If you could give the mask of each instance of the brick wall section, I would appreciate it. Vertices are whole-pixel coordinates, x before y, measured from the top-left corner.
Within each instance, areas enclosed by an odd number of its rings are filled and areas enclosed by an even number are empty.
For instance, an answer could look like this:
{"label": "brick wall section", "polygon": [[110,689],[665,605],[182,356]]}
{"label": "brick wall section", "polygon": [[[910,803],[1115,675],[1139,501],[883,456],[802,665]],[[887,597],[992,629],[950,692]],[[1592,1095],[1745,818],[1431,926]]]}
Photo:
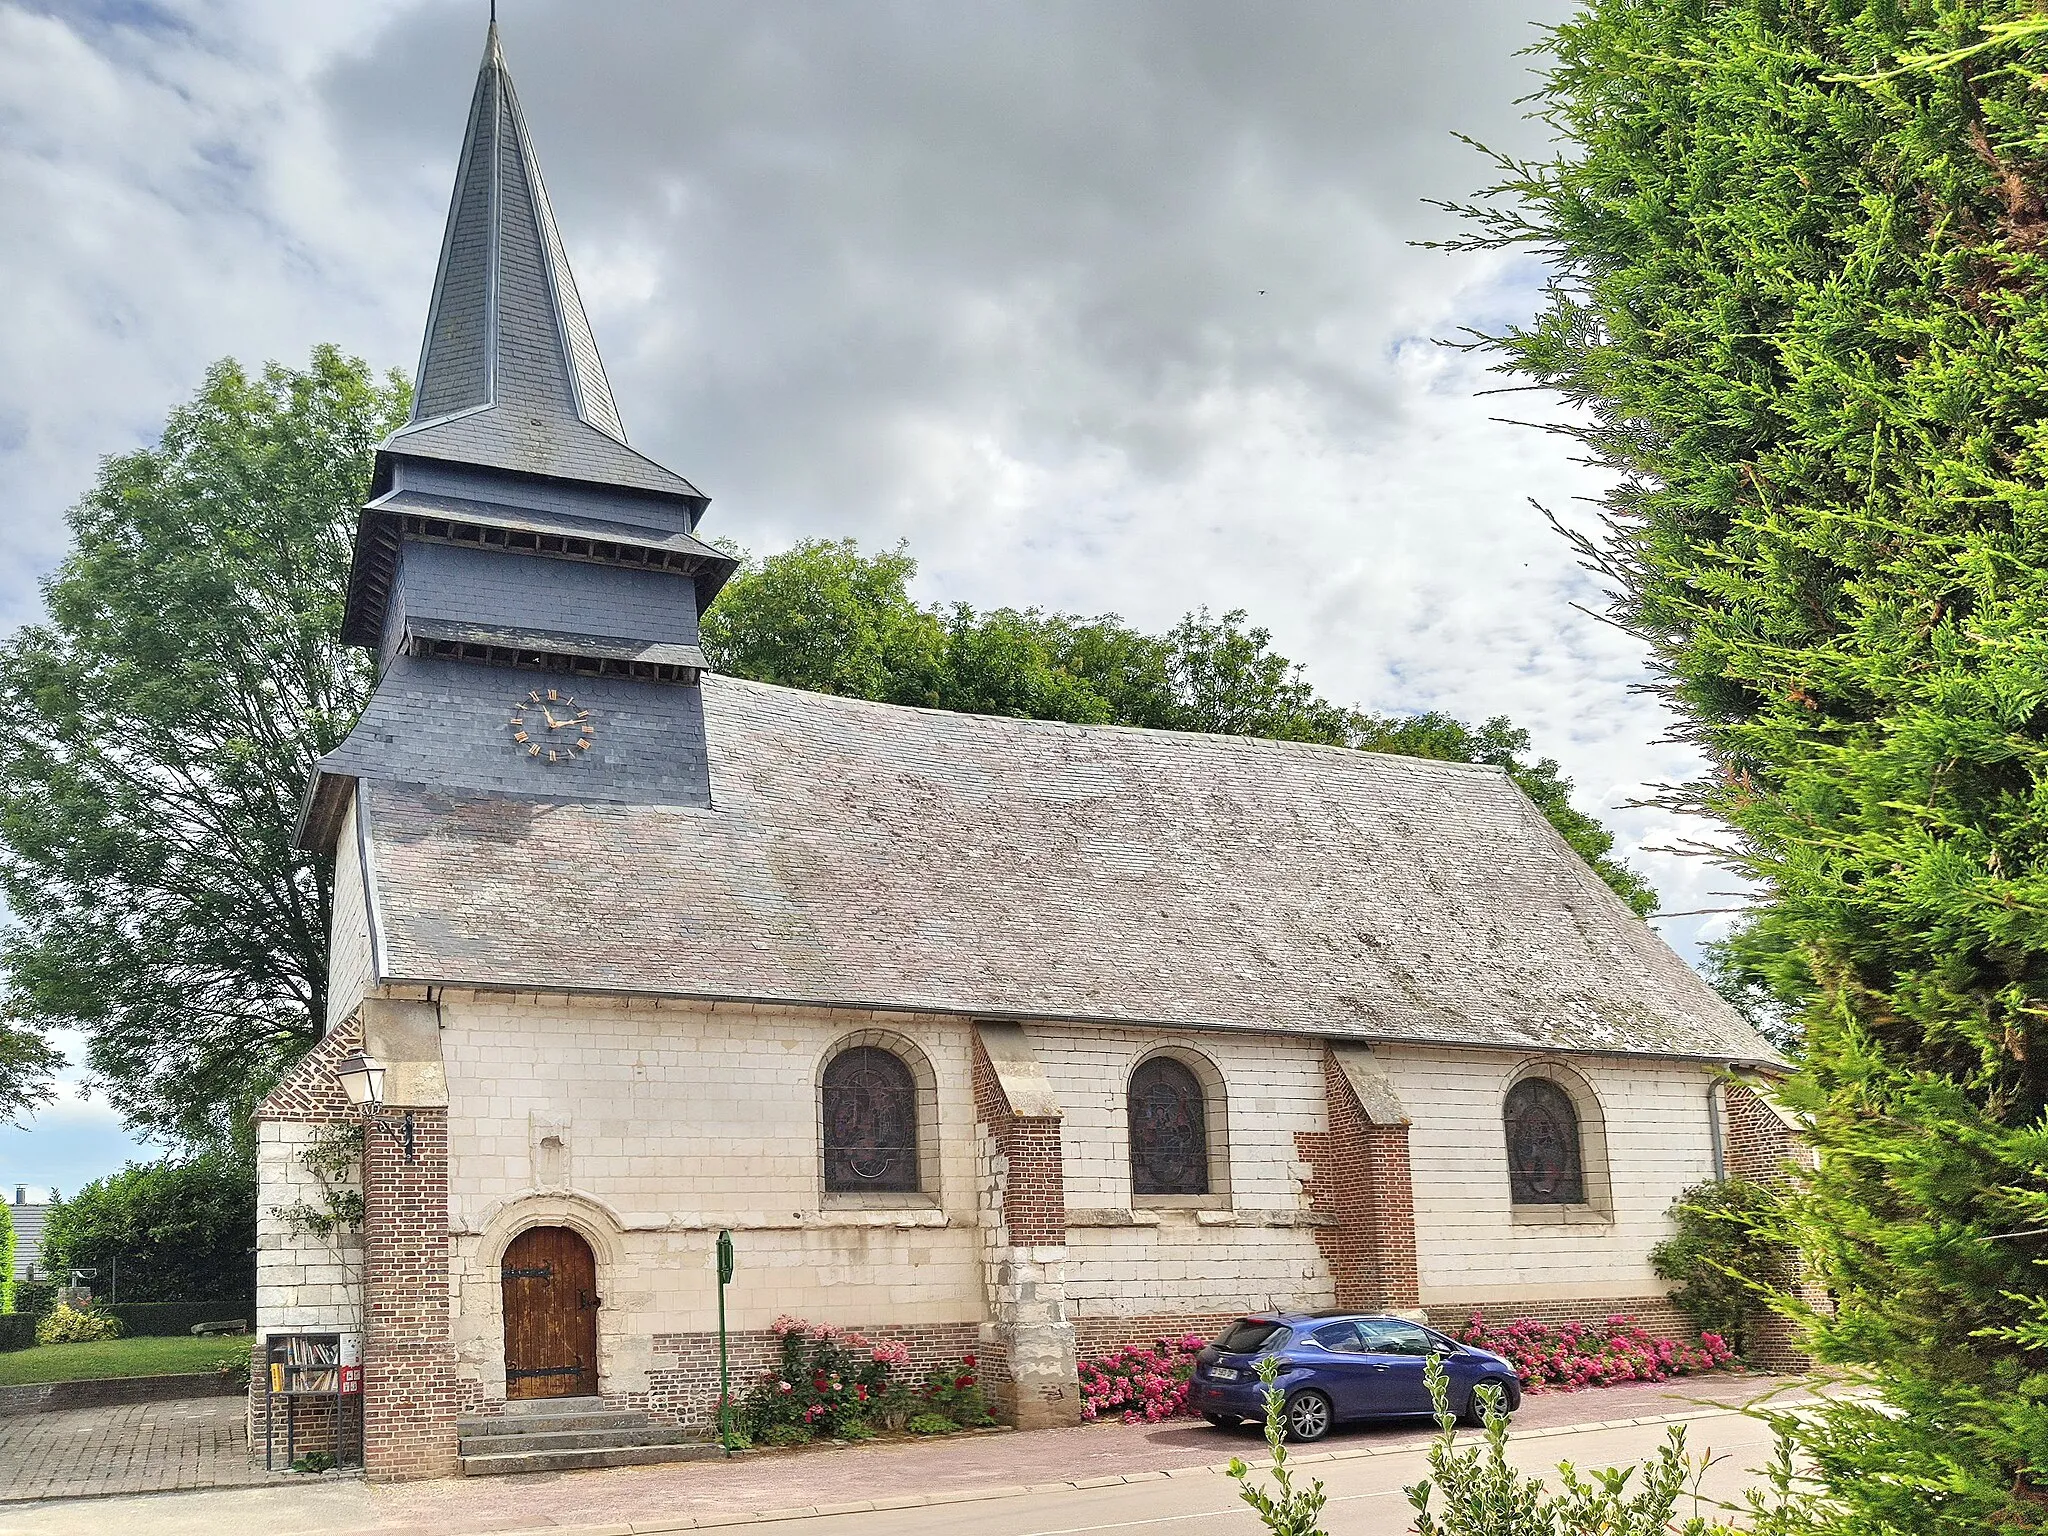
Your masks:
{"label": "brick wall section", "polygon": [[1613,1315],[1631,1318],[1656,1338],[1696,1342],[1699,1331],[1667,1295],[1647,1295],[1638,1297],[1556,1301],[1501,1300],[1428,1308],[1430,1325],[1453,1335],[1461,1331],[1476,1313],[1493,1326],[1526,1319],[1554,1326],[1570,1322],[1605,1324]]}
{"label": "brick wall section", "polygon": [[1408,1309],[1417,1306],[1419,1278],[1407,1124],[1374,1125],[1366,1115],[1333,1053],[1325,1046],[1323,1060],[1328,1132],[1296,1133],[1297,1154],[1313,1169],[1307,1190],[1311,1208],[1335,1218],[1335,1223],[1314,1230],[1333,1280],[1337,1307],[1363,1311],[1385,1308]]}
{"label": "brick wall section", "polygon": [[366,1181],[364,1395],[366,1470],[374,1480],[393,1481],[453,1475],[458,1466],[456,1422],[460,1398],[451,1333],[448,1238],[446,1111],[414,1109],[416,1162],[407,1165],[400,1143],[375,1131],[366,1139]]}
{"label": "brick wall section", "polygon": [[977,1039],[974,1053],[973,1090],[977,1116],[986,1126],[1008,1164],[1003,1194],[1003,1220],[1011,1247],[1064,1246],[1067,1233],[1060,1121],[1012,1115],[989,1057]]}
{"label": "brick wall section", "polygon": [[1017,1115],[978,1032],[974,1040],[972,1084],[982,1156],[981,1188],[986,1304],[991,1326],[982,1332],[990,1354],[1002,1362],[987,1373],[997,1410],[1020,1428],[1058,1427],[1079,1423],[1079,1387],[1074,1356],[1074,1335],[1065,1296],[1066,1220],[1061,1122],[1057,1117]]}
{"label": "brick wall section", "polygon": [[[1732,1080],[1723,1086],[1724,1158],[1727,1175],[1782,1189],[1792,1185],[1800,1170],[1814,1167],[1813,1153],[1753,1087]],[[1760,1308],[1747,1319],[1745,1356],[1751,1365],[1768,1370],[1798,1372],[1810,1370],[1816,1362],[1804,1346],[1798,1326],[1770,1308]],[[1823,1289],[1795,1277],[1793,1291],[1810,1306],[1823,1310],[1830,1304]]]}
{"label": "brick wall section", "polygon": [[1795,1168],[1812,1168],[1812,1153],[1755,1090],[1741,1082],[1728,1082],[1724,1087],[1724,1160],[1728,1176],[1783,1188],[1792,1183]]}
{"label": "brick wall section", "polygon": [[[715,1331],[656,1335],[653,1341],[653,1366],[649,1373],[650,1391],[635,1402],[618,1404],[645,1408],[657,1419],[695,1429],[715,1425],[719,1382],[718,1337]],[[977,1322],[907,1327],[880,1325],[853,1329],[876,1343],[902,1343],[908,1347],[911,1359],[895,1373],[914,1388],[932,1367],[957,1365],[969,1355],[976,1357],[976,1370],[986,1384],[1008,1380],[1007,1364],[999,1345],[985,1343]],[[742,1401],[780,1361],[781,1339],[769,1329],[728,1332],[728,1358],[735,1401]],[[502,1411],[502,1404],[492,1404],[486,1411]]]}
{"label": "brick wall section", "polygon": [[1173,1341],[1191,1333],[1209,1342],[1220,1336],[1226,1327],[1244,1313],[1234,1312],[1156,1316],[1080,1318],[1075,1321],[1077,1352],[1084,1359],[1099,1359],[1128,1344],[1146,1346]]}

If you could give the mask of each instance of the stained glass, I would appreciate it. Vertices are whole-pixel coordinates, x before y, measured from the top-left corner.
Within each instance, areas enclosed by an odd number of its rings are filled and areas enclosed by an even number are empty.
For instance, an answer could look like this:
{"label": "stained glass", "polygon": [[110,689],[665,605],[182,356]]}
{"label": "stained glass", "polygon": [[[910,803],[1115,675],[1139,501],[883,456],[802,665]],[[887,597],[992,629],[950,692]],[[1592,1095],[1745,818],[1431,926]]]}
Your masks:
{"label": "stained glass", "polygon": [[876,1047],[853,1047],[828,1062],[823,1081],[823,1129],[825,1185],[828,1192],[912,1192],[919,1189],[915,1087],[909,1068],[894,1054]]}
{"label": "stained glass", "polygon": [[1141,1064],[1131,1077],[1128,1108],[1133,1190],[1136,1195],[1204,1195],[1210,1190],[1205,1108],[1202,1087],[1191,1070],[1172,1058],[1156,1057]]}
{"label": "stained glass", "polygon": [[1585,1197],[1578,1116],[1568,1094],[1554,1083],[1540,1078],[1528,1078],[1512,1086],[1506,1098],[1504,1111],[1512,1200],[1516,1204],[1583,1204]]}

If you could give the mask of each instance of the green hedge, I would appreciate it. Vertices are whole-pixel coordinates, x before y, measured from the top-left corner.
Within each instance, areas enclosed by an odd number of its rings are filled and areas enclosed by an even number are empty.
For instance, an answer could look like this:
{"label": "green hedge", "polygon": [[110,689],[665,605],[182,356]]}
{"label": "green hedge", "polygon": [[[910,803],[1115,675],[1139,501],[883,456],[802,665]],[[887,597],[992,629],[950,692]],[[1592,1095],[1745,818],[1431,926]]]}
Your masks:
{"label": "green hedge", "polygon": [[14,1290],[14,1311],[19,1314],[35,1318],[44,1317],[54,1306],[58,1287],[55,1282],[48,1281],[16,1282]]}
{"label": "green hedge", "polygon": [[241,1318],[253,1326],[254,1306],[250,1297],[223,1300],[167,1303],[126,1303],[104,1304],[99,1308],[120,1320],[126,1336],[164,1337],[187,1335],[194,1324]]}
{"label": "green hedge", "polygon": [[25,1349],[34,1345],[37,1319],[32,1315],[21,1313],[0,1313],[0,1352]]}

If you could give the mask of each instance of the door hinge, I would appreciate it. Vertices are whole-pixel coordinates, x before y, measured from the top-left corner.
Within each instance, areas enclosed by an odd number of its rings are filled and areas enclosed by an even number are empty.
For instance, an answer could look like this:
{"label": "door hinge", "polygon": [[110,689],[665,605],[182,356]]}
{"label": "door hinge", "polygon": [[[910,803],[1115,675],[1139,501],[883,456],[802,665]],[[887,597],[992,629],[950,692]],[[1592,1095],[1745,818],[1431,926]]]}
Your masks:
{"label": "door hinge", "polygon": [[501,1272],[501,1278],[508,1279],[534,1278],[552,1280],[552,1266],[548,1265],[534,1268],[526,1268],[504,1267]]}

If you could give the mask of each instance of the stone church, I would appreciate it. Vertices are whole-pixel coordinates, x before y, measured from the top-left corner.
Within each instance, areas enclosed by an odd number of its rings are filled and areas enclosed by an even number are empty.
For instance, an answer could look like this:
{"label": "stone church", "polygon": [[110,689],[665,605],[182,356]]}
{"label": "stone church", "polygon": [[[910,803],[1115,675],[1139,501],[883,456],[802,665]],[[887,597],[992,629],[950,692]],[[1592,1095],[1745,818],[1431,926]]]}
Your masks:
{"label": "stone church", "polygon": [[[1742,1074],[1775,1068],[1774,1052],[1626,908],[1499,770],[1273,741],[983,717],[855,701],[716,676],[699,648],[698,623],[735,564],[698,534],[707,496],[629,446],[493,27],[467,122],[408,423],[381,446],[355,545],[344,634],[376,657],[379,683],[358,726],[318,767],[298,835],[336,867],[327,1034],[260,1109],[259,1333],[333,1330],[359,1339],[368,1470],[395,1479],[457,1470],[459,1424],[559,1396],[701,1427],[717,1397],[715,1237],[730,1229],[739,1257],[728,1305],[741,1380],[770,1356],[778,1316],[856,1327],[932,1363],[977,1353],[1006,1413],[1024,1425],[1075,1421],[1077,1357],[1271,1307],[1415,1309],[1454,1327],[1472,1312],[1556,1319],[1630,1312],[1659,1329],[1681,1326],[1647,1259],[1682,1188],[1784,1154],[1783,1125]],[[358,1116],[335,1069],[362,1054],[384,1067],[382,1107],[363,1144],[363,1230],[315,1233],[296,1212],[331,1192],[306,1152]]]}

